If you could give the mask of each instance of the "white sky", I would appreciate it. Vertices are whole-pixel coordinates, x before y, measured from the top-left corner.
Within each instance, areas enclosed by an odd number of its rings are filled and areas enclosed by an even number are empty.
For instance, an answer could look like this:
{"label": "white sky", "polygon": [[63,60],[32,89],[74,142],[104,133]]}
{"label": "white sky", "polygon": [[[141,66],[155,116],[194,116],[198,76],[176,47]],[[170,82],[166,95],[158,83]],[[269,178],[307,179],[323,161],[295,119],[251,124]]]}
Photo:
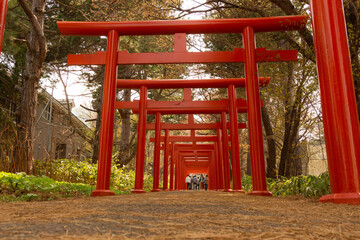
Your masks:
{"label": "white sky", "polygon": [[[85,83],[80,80],[76,74],[72,74],[62,73],[62,78],[65,83],[67,92],[69,99],[73,99],[75,103],[75,106],[73,110],[73,113],[82,120],[84,121],[89,118],[89,114],[86,114],[87,110],[84,110],[80,105],[80,104],[88,108],[92,108],[91,104],[92,98],[91,91],[87,88]],[[57,99],[66,99],[63,85],[60,80],[55,83],[55,85],[51,85],[48,81],[42,82],[42,87],[46,89],[51,95],[52,92],[52,87],[54,87],[53,96]],[[188,9],[205,2],[205,0],[184,0],[183,7],[184,9]],[[186,15],[185,19],[202,19],[204,15],[203,13],[199,13],[187,16]],[[57,75],[53,79],[59,79]]]}

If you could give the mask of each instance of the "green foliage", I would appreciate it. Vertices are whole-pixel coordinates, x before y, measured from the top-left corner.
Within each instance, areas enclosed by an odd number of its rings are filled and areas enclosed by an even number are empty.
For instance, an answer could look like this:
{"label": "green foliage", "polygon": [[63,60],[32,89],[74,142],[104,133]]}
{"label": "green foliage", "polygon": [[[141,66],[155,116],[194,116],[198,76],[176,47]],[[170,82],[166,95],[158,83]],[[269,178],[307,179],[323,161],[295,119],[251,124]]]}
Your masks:
{"label": "green foliage", "polygon": [[[89,161],[79,161],[67,159],[60,159],[49,162],[39,161],[36,162],[36,170],[38,175],[43,175],[48,176],[53,179],[59,181],[63,181],[73,183],[85,183],[91,185],[96,185],[97,171],[98,165],[94,164]],[[127,169],[118,167],[116,164],[112,164],[111,171],[111,179],[110,186],[117,190],[125,193],[130,191],[134,187],[135,181],[135,172],[132,170],[127,170]],[[152,176],[145,174],[144,177],[144,189],[149,191],[152,187]]]}
{"label": "green foliage", "polygon": [[[36,162],[36,169],[37,173],[40,177],[18,173],[14,174],[5,172],[0,172],[0,201],[20,201],[49,200],[66,197],[85,196],[90,196],[90,193],[95,189],[97,172],[97,164],[93,164],[87,161],[81,162],[73,160],[64,159],[60,159],[50,162],[46,162],[40,161]],[[111,171],[111,189],[117,194],[129,193],[134,186],[135,178],[135,171],[119,168],[113,163]],[[145,174],[144,179],[144,189],[149,192],[152,187],[152,176]]]}
{"label": "green foliage", "polygon": [[[267,179],[267,187],[270,192],[275,196],[288,196],[299,195],[307,198],[311,197],[315,197],[317,198],[330,193],[330,182],[328,173],[324,173],[317,176],[312,175],[306,176],[298,176],[289,178],[281,177],[277,179]],[[242,185],[244,190],[248,192],[252,190],[252,183],[251,176],[247,176],[242,179]]]}
{"label": "green foliage", "polygon": [[44,200],[48,200],[66,197],[85,196],[89,196],[94,187],[90,186],[90,185],[78,183],[74,184],[65,182],[58,182],[46,176],[38,177],[30,175],[26,175],[25,173],[18,173],[14,174],[12,173],[0,172],[0,200],[13,201],[21,201]]}

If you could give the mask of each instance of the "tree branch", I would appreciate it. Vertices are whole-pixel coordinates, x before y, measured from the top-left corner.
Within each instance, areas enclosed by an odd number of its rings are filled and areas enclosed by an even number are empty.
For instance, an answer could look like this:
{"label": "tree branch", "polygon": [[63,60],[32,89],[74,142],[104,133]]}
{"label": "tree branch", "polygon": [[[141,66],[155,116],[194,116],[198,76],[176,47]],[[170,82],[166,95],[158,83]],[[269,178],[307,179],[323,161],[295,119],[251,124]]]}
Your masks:
{"label": "tree branch", "polygon": [[[35,32],[38,37],[39,47],[38,52],[39,50],[39,57],[42,63],[45,59],[46,55],[46,39],[41,25],[38,18],[35,14],[25,2],[25,0],[18,0],[18,1],[28,18]],[[34,11],[37,11],[44,15],[44,10],[42,9],[36,9],[35,7]],[[35,51],[35,49],[29,45],[28,46],[30,51]]]}

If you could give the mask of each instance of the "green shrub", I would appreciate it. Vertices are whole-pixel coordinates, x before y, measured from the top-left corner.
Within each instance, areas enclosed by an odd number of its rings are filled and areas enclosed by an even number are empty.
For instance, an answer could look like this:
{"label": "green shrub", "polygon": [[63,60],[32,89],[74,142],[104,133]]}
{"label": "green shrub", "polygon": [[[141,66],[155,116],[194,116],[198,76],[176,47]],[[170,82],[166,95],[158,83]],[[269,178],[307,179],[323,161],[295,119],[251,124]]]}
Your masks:
{"label": "green shrub", "polygon": [[[73,183],[83,183],[91,185],[96,185],[97,176],[97,172],[98,166],[90,162],[90,160],[86,161],[79,161],[67,159],[58,159],[50,162],[38,161],[36,163],[36,167],[37,175],[44,175],[49,177],[55,180]],[[121,168],[114,164],[112,164],[111,169],[111,177],[110,186],[113,188],[123,192],[130,192],[134,186],[135,182],[135,171]],[[144,190],[149,191],[152,187],[152,176],[144,173]]]}
{"label": "green shrub", "polygon": [[23,173],[16,173],[16,174],[4,172],[0,172],[0,200],[15,201],[47,200],[60,198],[64,197],[85,196],[89,196],[91,192],[94,188],[89,185],[77,183],[58,182],[50,178],[45,176],[37,177]]}
{"label": "green shrub", "polygon": [[[312,175],[308,176],[298,176],[289,178],[281,177],[277,179],[267,179],[267,187],[270,192],[275,196],[284,196],[299,195],[305,197],[320,197],[327,194],[330,194],[330,184],[329,177],[328,173],[324,173],[317,176]],[[246,191],[251,191],[252,187],[251,176],[245,176],[242,181],[243,189]]]}

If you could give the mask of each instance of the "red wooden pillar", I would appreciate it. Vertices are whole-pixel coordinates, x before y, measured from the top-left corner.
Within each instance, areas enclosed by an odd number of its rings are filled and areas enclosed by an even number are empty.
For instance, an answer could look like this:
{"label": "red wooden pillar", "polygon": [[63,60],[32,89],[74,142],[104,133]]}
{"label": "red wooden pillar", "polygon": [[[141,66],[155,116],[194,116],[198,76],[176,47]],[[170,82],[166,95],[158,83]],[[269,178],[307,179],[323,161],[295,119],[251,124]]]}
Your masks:
{"label": "red wooden pillar", "polygon": [[160,191],[159,187],[160,167],[161,144],[161,113],[157,111],[156,115],[155,134],[155,140],[154,155],[153,174],[153,189],[150,191],[155,192],[156,192]]}
{"label": "red wooden pillar", "polygon": [[111,30],[108,35],[106,57],[105,74],[102,109],[102,116],[100,138],[97,182],[96,189],[91,194],[91,196],[105,196],[114,195],[114,192],[110,190],[111,164],[113,141],[114,117],[115,111],[114,104],[115,106],[116,90],[117,68],[117,55],[119,40],[119,35],[117,31]]}
{"label": "red wooden pillar", "polygon": [[346,30],[344,15],[343,4],[342,0],[310,0],[312,22],[314,34],[315,48],[323,114],[324,128],[328,164],[331,187],[331,195],[327,195],[320,198],[321,202],[360,204],[360,133],[352,73]]}
{"label": "red wooden pillar", "polygon": [[219,185],[218,189],[221,191],[225,190],[224,189],[223,165],[223,158],[224,156],[222,143],[221,134],[221,130],[219,127],[217,130],[217,140],[218,158],[218,163],[217,161],[218,167],[218,171]]}
{"label": "red wooden pillar", "polygon": [[[175,172],[174,185],[175,190],[179,190],[179,186],[178,181],[179,177],[178,176],[179,172],[178,174],[179,170],[179,156],[178,151],[175,151],[174,158],[175,162],[174,160],[175,164],[174,169]],[[174,145],[176,144],[174,143],[173,143]]]}
{"label": "red wooden pillar", "polygon": [[170,167],[170,187],[169,185],[170,191],[173,191],[174,189],[174,170],[175,160],[174,153],[175,149],[174,146],[175,148],[175,143],[171,143],[171,150]]}
{"label": "red wooden pillar", "polygon": [[186,176],[186,167],[184,161],[185,160],[182,160],[181,167],[182,171],[181,178],[180,182],[181,180],[181,190],[186,190],[186,184],[185,180]]}
{"label": "red wooden pillar", "polygon": [[180,153],[179,155],[178,162],[178,187],[179,185],[178,189],[181,190],[183,190],[183,184],[182,180],[183,174],[183,157]]}
{"label": "red wooden pillar", "polygon": [[164,142],[165,142],[164,156],[163,181],[163,189],[164,191],[168,191],[168,175],[169,163],[169,152],[170,148],[169,141],[169,131],[167,128],[165,131],[165,137]]}
{"label": "red wooden pillar", "polygon": [[216,150],[212,150],[211,153],[211,158],[210,169],[211,169],[209,177],[209,189],[212,190],[216,190],[216,169],[216,156],[214,152]]}
{"label": "red wooden pillar", "polygon": [[219,174],[218,167],[218,162],[219,160],[218,155],[219,157],[218,153],[218,149],[217,144],[218,143],[214,142],[214,154],[212,154],[213,159],[214,158],[213,170],[214,176],[213,174],[214,181],[214,185],[213,189],[216,190],[220,189],[219,188],[219,177],[218,172]]}
{"label": "red wooden pillar", "polygon": [[131,192],[134,193],[146,193],[143,189],[144,163],[145,165],[145,147],[146,129],[147,109],[146,111],[147,105],[147,98],[148,96],[147,87],[143,86],[140,89],[140,99],[139,103],[138,124],[137,148],[136,161],[135,184],[135,189]]}
{"label": "red wooden pillar", "polygon": [[251,164],[252,174],[253,191],[249,194],[265,196],[271,196],[271,193],[267,191],[265,165],[262,130],[261,109],[259,89],[256,58],[255,47],[255,37],[254,30],[250,27],[246,27],[243,31],[243,38],[245,53],[245,65],[246,87],[247,98],[248,118],[249,139],[250,147]]}
{"label": "red wooden pillar", "polygon": [[242,189],[241,181],[240,158],[239,144],[238,135],[238,118],[237,114],[236,95],[236,90],[234,85],[230,85],[228,88],[229,111],[230,124],[231,146],[231,153],[232,167],[233,187],[233,191],[240,192],[245,192]]}
{"label": "red wooden pillar", "polygon": [[177,160],[177,180],[178,190],[182,190],[181,181],[182,164],[181,162],[182,160],[180,154]]}
{"label": "red wooden pillar", "polygon": [[226,112],[222,112],[221,115],[222,138],[223,152],[223,167],[224,177],[224,191],[227,192],[231,191],[230,182],[230,172],[229,153],[229,145],[228,136],[227,125]]}
{"label": "red wooden pillar", "polygon": [[1,8],[0,11],[0,54],[1,52],[3,40],[3,37],[4,33],[6,20],[7,8],[8,0],[1,0],[0,7]]}

